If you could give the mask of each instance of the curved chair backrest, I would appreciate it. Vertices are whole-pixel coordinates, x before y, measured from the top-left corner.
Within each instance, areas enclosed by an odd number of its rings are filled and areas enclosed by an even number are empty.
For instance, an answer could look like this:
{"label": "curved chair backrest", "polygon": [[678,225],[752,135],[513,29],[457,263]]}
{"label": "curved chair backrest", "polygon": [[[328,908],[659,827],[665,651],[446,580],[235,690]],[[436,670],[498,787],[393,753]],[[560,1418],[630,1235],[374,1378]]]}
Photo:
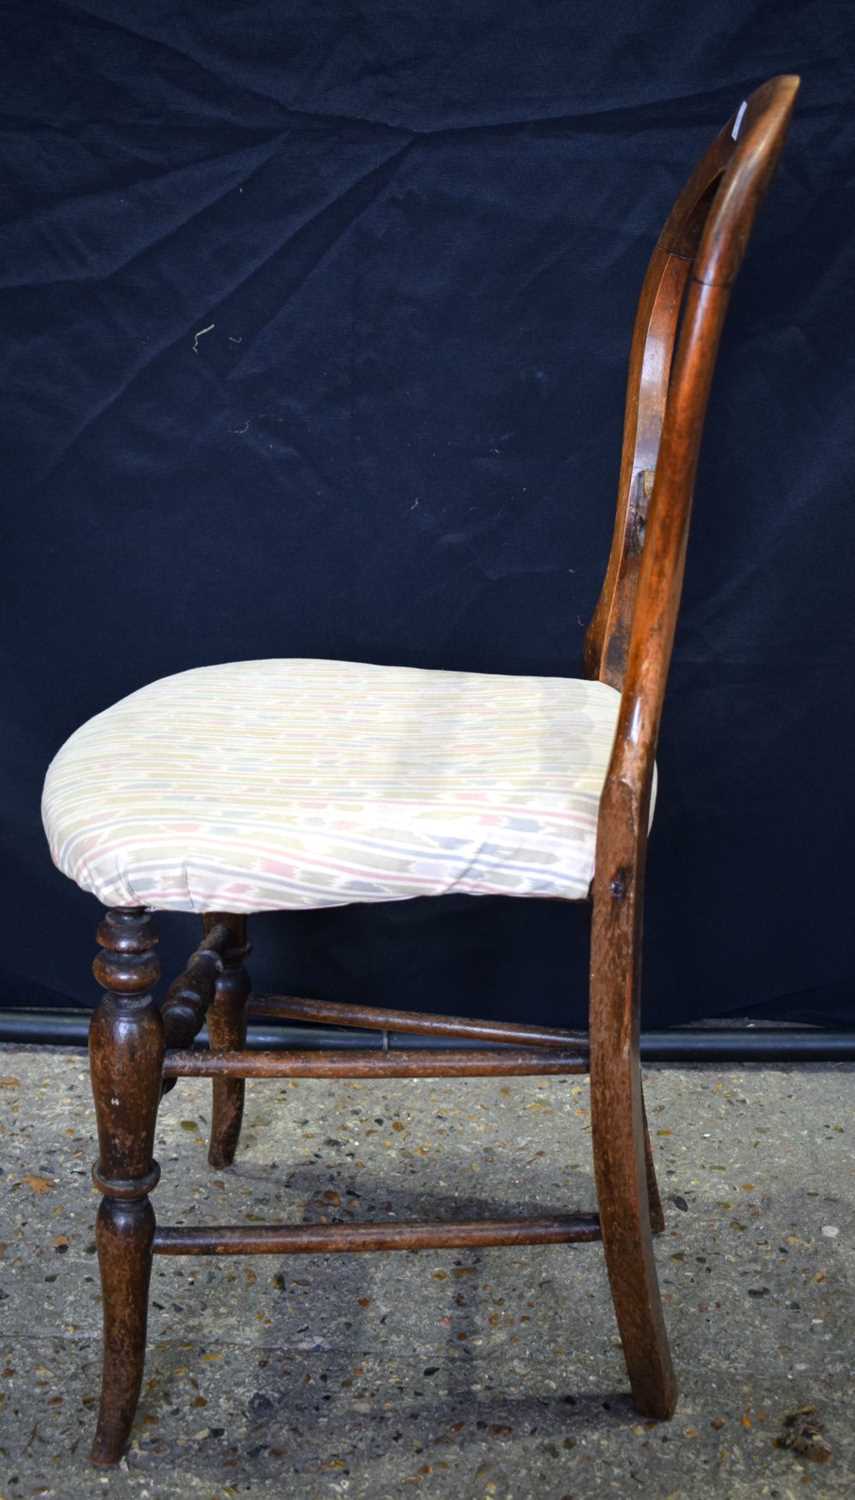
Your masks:
{"label": "curved chair backrest", "polygon": [[650,777],[680,598],[693,487],[708,395],[731,286],[742,261],[755,215],[782,146],[799,84],[797,76],[777,76],[745,100],[708,149],[673,208],[652,255],[640,296],[631,349],[616,520],[607,573],[585,641],[586,673],[622,690],[624,697],[616,747],[649,752],[642,757]]}

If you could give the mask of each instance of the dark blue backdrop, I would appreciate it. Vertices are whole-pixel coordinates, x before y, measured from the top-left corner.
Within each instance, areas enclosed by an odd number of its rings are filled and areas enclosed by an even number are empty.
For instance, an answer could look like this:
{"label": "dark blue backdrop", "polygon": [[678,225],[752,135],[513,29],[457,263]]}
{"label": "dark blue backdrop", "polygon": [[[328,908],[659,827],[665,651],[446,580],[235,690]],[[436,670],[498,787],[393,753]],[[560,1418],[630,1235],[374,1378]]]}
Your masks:
{"label": "dark blue backdrop", "polygon": [[[4,424],[3,822],[6,935],[0,1005],[90,1003],[96,905],[51,868],[39,826],[39,786],[49,758],[77,723],[148,680],[198,664],[273,655],[325,656],[499,672],[574,673],[607,553],[618,465],[626,354],[644,264],[672,199],[707,140],[750,88],[775,71],[804,77],[793,131],[734,298],[704,444],[683,612],[659,757],[660,798],[650,855],[644,1019],[658,1023],[732,1011],[852,1019],[853,510],[855,25],[850,5],[730,3],[681,8],[666,0],[614,4],[284,4],[158,0],[31,1],[2,7],[7,51],[2,92],[2,369]],[[559,904],[456,898],[257,919],[257,979],[327,996],[569,1022],[584,1020],[585,913]],[[192,946],[193,919],[162,919],[168,965]]]}

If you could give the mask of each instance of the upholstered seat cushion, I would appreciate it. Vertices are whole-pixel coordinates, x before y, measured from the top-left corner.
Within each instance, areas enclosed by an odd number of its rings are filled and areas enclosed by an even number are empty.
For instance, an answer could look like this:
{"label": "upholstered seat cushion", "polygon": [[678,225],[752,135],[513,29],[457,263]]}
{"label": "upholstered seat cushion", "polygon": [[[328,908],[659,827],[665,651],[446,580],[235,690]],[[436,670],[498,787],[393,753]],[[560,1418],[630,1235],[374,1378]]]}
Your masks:
{"label": "upholstered seat cushion", "polygon": [[156,909],[252,911],[329,906],[455,892],[540,897],[584,898],[593,874],[598,806],[614,735],[620,695],[606,684],[584,680],[469,673],[306,659],[272,659],[199,668],[149,684],[90,720],[71,736],[48,768],[42,812],[53,859],[62,871],[108,906],[146,905]]}

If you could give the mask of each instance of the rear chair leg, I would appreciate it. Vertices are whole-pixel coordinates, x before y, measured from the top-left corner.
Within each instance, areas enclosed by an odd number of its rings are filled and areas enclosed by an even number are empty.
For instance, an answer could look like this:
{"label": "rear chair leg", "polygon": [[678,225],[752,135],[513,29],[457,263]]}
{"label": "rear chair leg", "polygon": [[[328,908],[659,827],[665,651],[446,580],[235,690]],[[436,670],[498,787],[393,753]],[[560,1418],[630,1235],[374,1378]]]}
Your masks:
{"label": "rear chair leg", "polygon": [[620,872],[613,879],[603,878],[595,894],[591,954],[590,1056],[593,1150],[602,1237],[615,1310],[635,1406],[642,1415],[665,1420],[673,1414],[677,1399],[677,1387],[667,1338],[653,1252],[652,1228],[661,1225],[661,1209],[644,1113],[639,1056],[640,895]]}
{"label": "rear chair leg", "polygon": [[102,947],[92,968],[104,991],[90,1027],[90,1067],[99,1138],[99,1156],[92,1175],[103,1196],[97,1217],[96,1236],[103,1299],[103,1370],[100,1409],[91,1460],[102,1467],[118,1463],[127,1444],[139,1397],[144,1366],[148,1296],[155,1218],[148,1195],[158,1182],[159,1168],[152,1155],[164,1051],[162,1022],[150,991],[159,976],[152,925],[144,908],[107,911],[97,933]]}
{"label": "rear chair leg", "polygon": [[[210,913],[203,918],[206,934],[214,925],[226,924],[232,932],[232,944],[223,954],[223,971],[216,980],[214,1001],[206,1014],[211,1051],[238,1050],[244,1048],[246,1040],[246,1009],[251,986],[243,961],[249,950],[246,941],[246,916],[223,913]],[[208,1160],[211,1166],[220,1169],[230,1166],[233,1162],[240,1135],[245,1095],[245,1079],[213,1078],[212,1083],[212,1113]]]}
{"label": "rear chair leg", "polygon": [[644,1098],[642,1090],[642,1114],[644,1137],[645,1167],[650,1219],[652,1233],[657,1235],[663,1233],[666,1226],[663,1207],[659,1191]]}

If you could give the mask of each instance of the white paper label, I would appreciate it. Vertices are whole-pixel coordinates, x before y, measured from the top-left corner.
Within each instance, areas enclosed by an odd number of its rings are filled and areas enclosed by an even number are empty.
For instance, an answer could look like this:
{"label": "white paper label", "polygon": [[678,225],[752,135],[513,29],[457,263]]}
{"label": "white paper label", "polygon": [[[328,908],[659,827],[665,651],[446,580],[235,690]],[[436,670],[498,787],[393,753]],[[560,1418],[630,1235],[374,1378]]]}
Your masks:
{"label": "white paper label", "polygon": [[736,115],[732,129],[732,139],[737,140],[741,126],[747,107],[747,100],[744,100],[741,104]]}

